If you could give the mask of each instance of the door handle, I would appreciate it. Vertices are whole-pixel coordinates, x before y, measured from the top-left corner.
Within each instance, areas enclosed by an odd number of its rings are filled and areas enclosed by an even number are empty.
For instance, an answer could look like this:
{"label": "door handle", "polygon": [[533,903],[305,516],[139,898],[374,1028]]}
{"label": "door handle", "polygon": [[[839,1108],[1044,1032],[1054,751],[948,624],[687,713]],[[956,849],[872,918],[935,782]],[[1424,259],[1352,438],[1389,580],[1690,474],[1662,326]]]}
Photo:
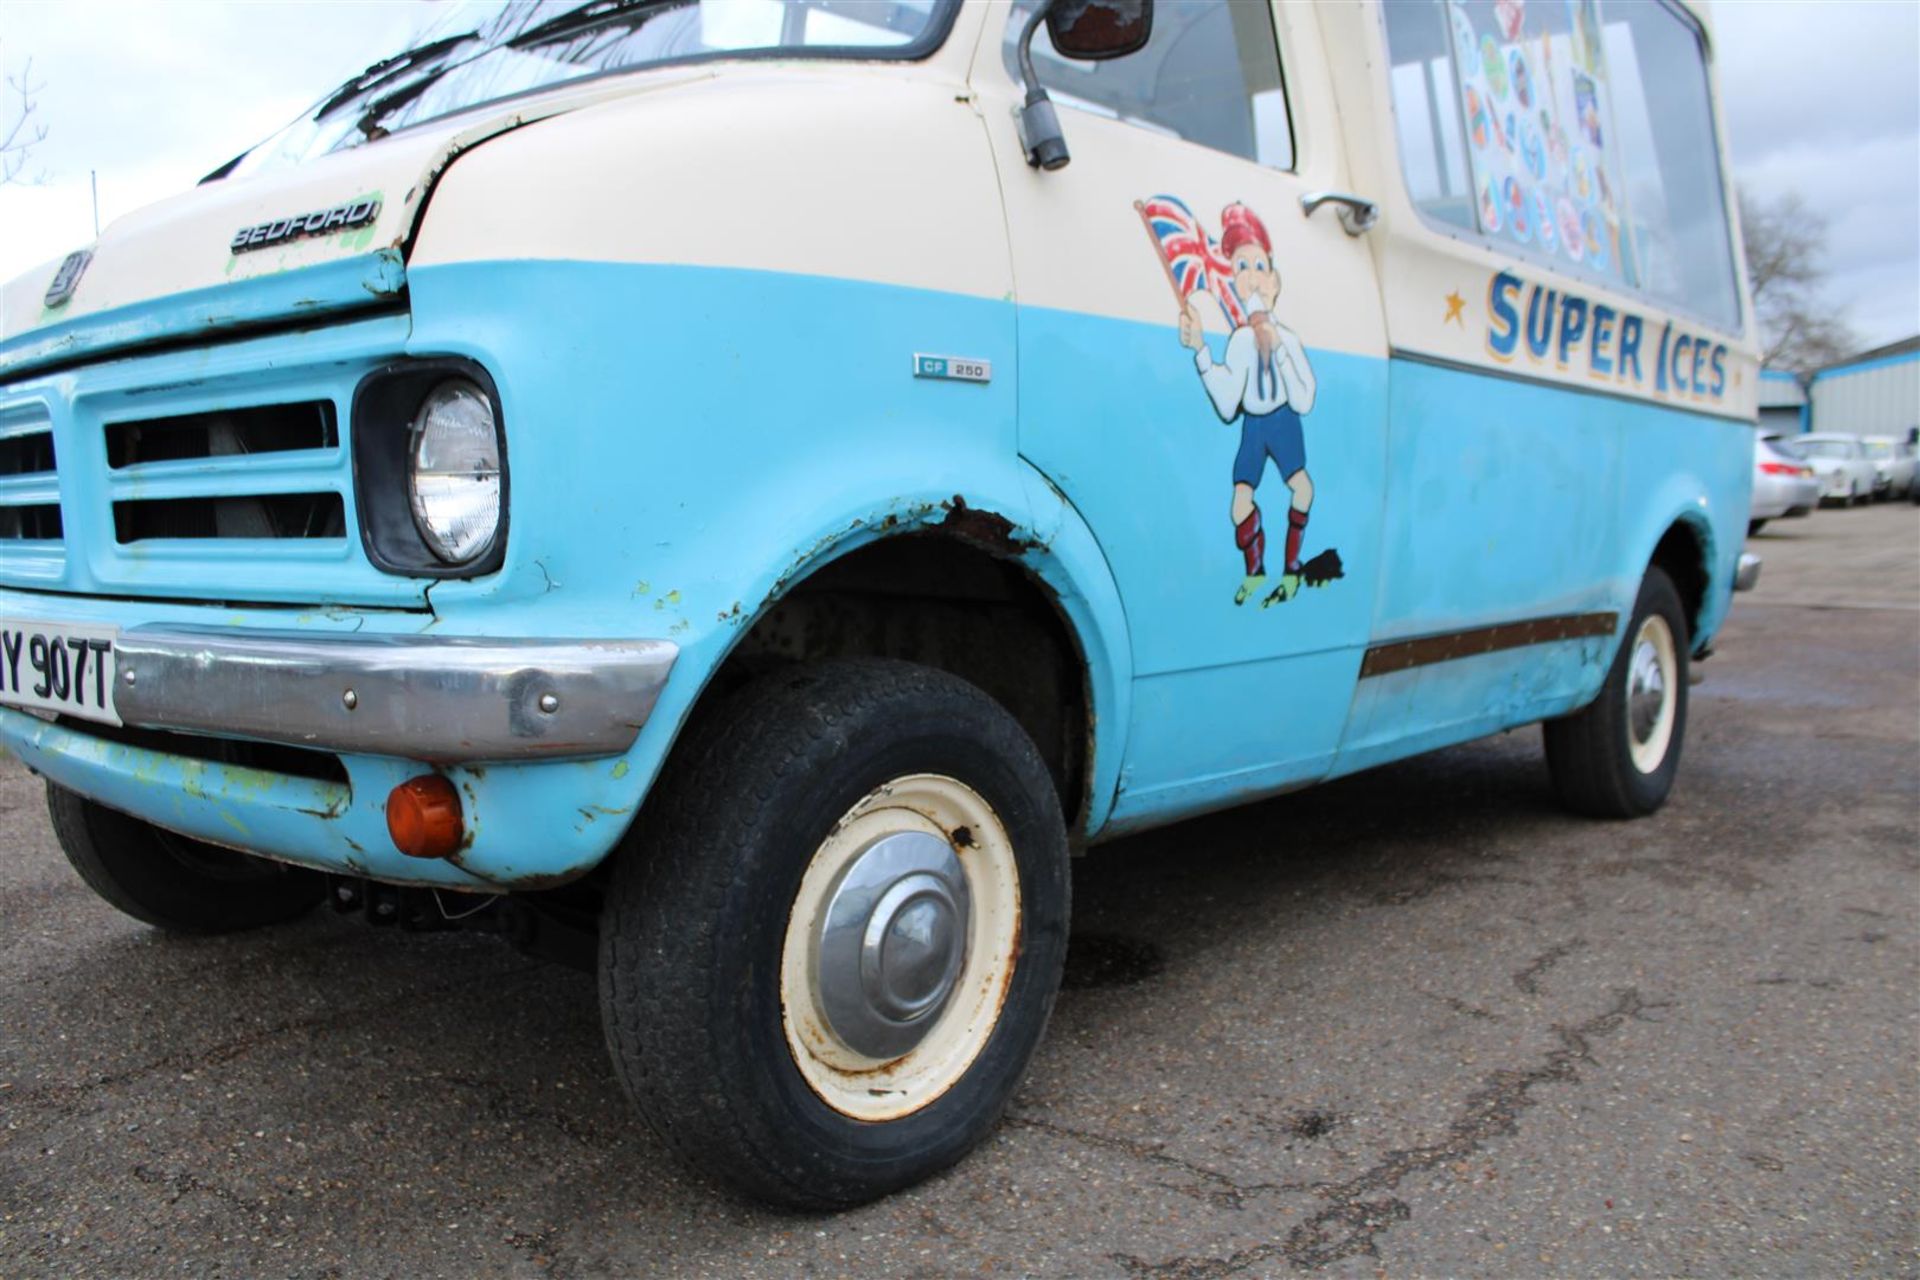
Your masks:
{"label": "door handle", "polygon": [[1341,226],[1349,236],[1358,237],[1373,227],[1378,220],[1378,209],[1374,202],[1349,193],[1329,191],[1315,191],[1301,195],[1300,200],[1304,215],[1310,217],[1324,204],[1334,204]]}

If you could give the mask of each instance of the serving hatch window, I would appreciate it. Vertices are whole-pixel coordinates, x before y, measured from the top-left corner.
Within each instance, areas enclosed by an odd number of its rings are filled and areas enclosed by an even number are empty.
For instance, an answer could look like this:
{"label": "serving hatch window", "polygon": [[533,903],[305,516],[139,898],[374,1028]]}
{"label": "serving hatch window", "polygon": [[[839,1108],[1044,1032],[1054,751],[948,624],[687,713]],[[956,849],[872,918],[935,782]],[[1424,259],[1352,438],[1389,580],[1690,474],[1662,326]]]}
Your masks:
{"label": "serving hatch window", "polygon": [[1738,294],[1701,39],[1690,18],[1659,0],[1394,0],[1384,6],[1393,106],[1403,168],[1412,198],[1431,218],[1469,229],[1575,272],[1644,294],[1728,328],[1739,326]]}

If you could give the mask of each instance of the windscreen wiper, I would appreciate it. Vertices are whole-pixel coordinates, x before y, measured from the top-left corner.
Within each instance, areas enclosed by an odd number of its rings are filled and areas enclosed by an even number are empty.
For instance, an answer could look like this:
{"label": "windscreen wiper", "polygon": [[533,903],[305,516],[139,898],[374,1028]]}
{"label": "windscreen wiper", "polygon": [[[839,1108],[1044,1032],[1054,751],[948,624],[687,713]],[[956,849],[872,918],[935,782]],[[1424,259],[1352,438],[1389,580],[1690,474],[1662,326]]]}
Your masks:
{"label": "windscreen wiper", "polygon": [[622,15],[653,9],[676,7],[687,0],[589,0],[584,4],[539,23],[503,42],[507,47],[522,48],[547,42]]}
{"label": "windscreen wiper", "polygon": [[479,31],[468,31],[441,38],[377,61],[350,79],[311,113],[311,119],[321,119],[377,84],[408,68],[442,54],[479,37]]}

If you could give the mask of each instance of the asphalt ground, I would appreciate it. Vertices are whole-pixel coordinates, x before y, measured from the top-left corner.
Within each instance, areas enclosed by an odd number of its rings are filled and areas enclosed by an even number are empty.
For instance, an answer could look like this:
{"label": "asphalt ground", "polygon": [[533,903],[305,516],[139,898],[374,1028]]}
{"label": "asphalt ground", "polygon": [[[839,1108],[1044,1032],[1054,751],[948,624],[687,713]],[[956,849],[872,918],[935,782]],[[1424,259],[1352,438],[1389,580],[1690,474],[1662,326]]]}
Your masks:
{"label": "asphalt ground", "polygon": [[1678,790],[1662,814],[1633,824],[1576,821],[1554,808],[1535,730],[1514,733],[1097,849],[1075,867],[1076,925],[1068,985],[1036,1065],[995,1137],[963,1165],[916,1190],[838,1217],[775,1214],[742,1204],[683,1174],[628,1112],[605,1061],[592,980],[472,935],[399,935],[325,913],[281,931],[204,941],[166,938],[119,916],[86,891],[56,850],[35,779],[0,763],[0,1275],[21,1276],[1141,1275],[1920,1275],[1920,1001],[1920,510],[1903,505],[1776,522],[1753,542],[1769,561],[1758,591],[1741,598],[1695,698]]}

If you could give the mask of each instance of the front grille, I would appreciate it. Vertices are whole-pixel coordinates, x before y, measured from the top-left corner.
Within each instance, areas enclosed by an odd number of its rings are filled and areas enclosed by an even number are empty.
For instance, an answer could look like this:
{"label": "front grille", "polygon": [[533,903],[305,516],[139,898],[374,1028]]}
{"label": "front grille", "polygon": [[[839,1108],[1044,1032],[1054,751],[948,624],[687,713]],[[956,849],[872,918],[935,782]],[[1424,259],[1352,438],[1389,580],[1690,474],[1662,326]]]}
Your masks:
{"label": "front grille", "polygon": [[78,366],[0,386],[0,586],[155,600],[422,607],[426,583],[382,571],[369,560],[358,535],[349,414],[358,385],[371,372],[390,363],[408,340],[408,318],[399,313],[290,334],[270,335]]}

